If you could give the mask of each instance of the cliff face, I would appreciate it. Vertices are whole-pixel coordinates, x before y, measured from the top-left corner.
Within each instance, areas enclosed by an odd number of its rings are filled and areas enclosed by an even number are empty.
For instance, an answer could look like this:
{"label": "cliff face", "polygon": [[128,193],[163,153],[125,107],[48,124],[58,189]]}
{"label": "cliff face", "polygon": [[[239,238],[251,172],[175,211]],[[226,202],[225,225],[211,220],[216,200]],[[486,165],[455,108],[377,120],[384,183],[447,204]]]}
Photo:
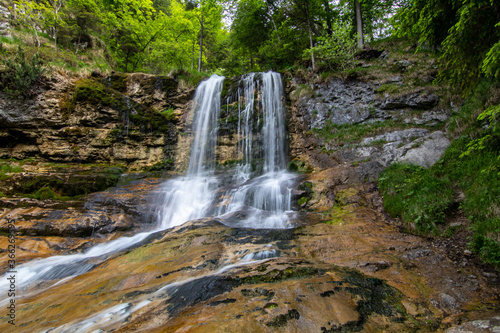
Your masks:
{"label": "cliff face", "polygon": [[[305,163],[315,170],[321,170],[343,162],[353,163],[370,180],[376,180],[381,170],[396,161],[414,163],[427,168],[436,162],[450,143],[445,133],[445,124],[453,112],[451,106],[444,103],[437,94],[442,92],[426,83],[425,71],[415,78],[415,73],[411,74],[407,73],[408,69],[399,74],[387,69],[381,72],[362,72],[355,79],[328,78],[322,79],[318,77],[307,81],[298,77],[288,81],[290,145],[291,159],[299,163]],[[391,62],[384,59],[373,59],[365,64],[366,68],[375,67],[391,67]]]}
{"label": "cliff face", "polygon": [[0,92],[0,157],[21,159],[32,158],[39,161],[70,163],[95,163],[120,164],[129,169],[143,169],[160,163],[166,169],[174,167],[176,146],[180,132],[178,126],[183,123],[178,117],[184,113],[192,94],[193,90],[180,88],[178,80],[166,77],[156,77],[143,74],[121,75],[113,75],[107,78],[88,78],[78,79],[56,74],[41,87],[37,96],[30,100],[13,99]]}

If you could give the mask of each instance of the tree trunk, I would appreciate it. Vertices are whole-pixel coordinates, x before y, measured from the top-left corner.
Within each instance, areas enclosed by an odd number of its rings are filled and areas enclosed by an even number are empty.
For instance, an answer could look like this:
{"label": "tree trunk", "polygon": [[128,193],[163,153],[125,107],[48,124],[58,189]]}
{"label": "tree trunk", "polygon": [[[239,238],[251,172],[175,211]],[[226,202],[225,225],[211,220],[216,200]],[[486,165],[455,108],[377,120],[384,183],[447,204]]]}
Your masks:
{"label": "tree trunk", "polygon": [[34,23],[33,25],[33,29],[35,34],[35,38],[37,46],[37,52],[39,52],[40,43],[37,31],[36,25]]}
{"label": "tree trunk", "polygon": [[56,56],[58,52],[57,43],[57,10],[55,10],[54,19],[54,42],[55,50]]}
{"label": "tree trunk", "polygon": [[362,49],[364,45],[363,32],[363,26],[362,17],[361,6],[359,0],[354,0],[355,5],[356,19],[357,24],[358,42],[358,48]]}
{"label": "tree trunk", "polygon": [[195,42],[196,38],[193,39],[192,48],[191,64],[191,71],[193,71],[194,67],[194,58],[195,46]]}
{"label": "tree trunk", "polygon": [[271,10],[267,2],[265,2],[265,4],[268,10],[268,16],[270,19],[272,23],[276,33],[278,40],[278,41],[281,45],[281,42],[278,30],[272,15]]}
{"label": "tree trunk", "polygon": [[332,26],[332,22],[333,16],[332,18],[332,13],[331,9],[329,5],[329,1],[327,0],[323,0],[323,4],[325,11],[326,15],[327,33],[330,37],[331,36],[333,32]]}
{"label": "tree trunk", "polygon": [[307,16],[307,20],[309,33],[309,37],[311,50],[311,54],[312,66],[313,71],[315,71],[315,63],[314,52],[312,51],[313,45],[314,47],[312,36],[312,29],[311,25],[309,12],[309,8],[307,8],[306,12]]}
{"label": "tree trunk", "polygon": [[203,39],[203,14],[201,14],[200,27],[201,25],[200,31],[199,50],[198,68],[198,72],[201,72],[202,57]]}
{"label": "tree trunk", "polygon": [[245,72],[245,67],[244,63],[245,59],[244,52],[242,54],[242,74],[246,73]]}

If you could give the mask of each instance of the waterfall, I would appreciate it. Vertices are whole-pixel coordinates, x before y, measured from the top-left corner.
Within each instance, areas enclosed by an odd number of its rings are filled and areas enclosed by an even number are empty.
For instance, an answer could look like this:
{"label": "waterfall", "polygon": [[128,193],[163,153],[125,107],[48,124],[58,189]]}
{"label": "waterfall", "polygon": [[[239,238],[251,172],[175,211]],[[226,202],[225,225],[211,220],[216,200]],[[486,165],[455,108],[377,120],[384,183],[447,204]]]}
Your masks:
{"label": "waterfall", "polygon": [[[251,73],[242,77],[243,89],[243,96],[241,96],[241,92],[238,90],[238,102],[243,98],[243,104],[238,103],[238,130],[237,128],[238,136],[238,151],[242,153],[243,159],[242,163],[239,163],[237,169],[237,176],[244,180],[248,180],[250,176],[252,159],[252,134],[253,130],[252,121],[252,117],[254,108],[255,78],[255,73]],[[244,105],[243,111],[240,106]]]}
{"label": "waterfall", "polygon": [[[215,75],[200,84],[195,95],[193,129],[194,135],[188,169],[185,176],[167,180],[161,187],[158,197],[157,227],[154,231],[140,233],[130,237],[122,237],[94,247],[83,253],[53,257],[32,261],[17,267],[19,289],[28,288],[36,284],[39,291],[87,272],[114,253],[125,250],[143,241],[154,232],[180,225],[188,221],[211,216],[231,227],[262,228],[292,228],[290,221],[294,215],[291,209],[291,192],[294,182],[295,175],[285,172],[286,154],[285,126],[282,102],[282,84],[279,74],[275,73],[248,74],[243,77],[243,89],[244,109],[238,109],[238,151],[244,158],[234,170],[233,183],[227,188],[222,188],[215,167],[215,157],[221,95],[224,77]],[[263,162],[262,174],[252,174],[253,155],[258,149],[261,153]],[[254,117],[263,122],[259,146],[255,145],[258,129],[252,125]],[[227,199],[223,202],[218,202],[215,193],[222,192]],[[0,290],[7,288],[7,281],[4,277],[0,282]],[[261,86],[261,99],[259,103],[254,100],[258,92]],[[9,300],[4,298],[0,305],[4,305]]]}
{"label": "waterfall", "polygon": [[262,91],[262,107],[264,120],[263,129],[264,161],[264,172],[267,173],[284,170],[286,166],[285,154],[286,140],[285,124],[281,100],[283,96],[282,89],[283,85],[279,74],[270,72],[263,74],[262,80],[263,82]]}
{"label": "waterfall", "polygon": [[194,101],[194,118],[193,125],[194,137],[187,174],[187,176],[198,176],[207,173],[212,173],[215,166],[215,153],[217,138],[218,122],[220,110],[220,98],[224,77],[213,75],[210,79],[201,83],[196,91]]}
{"label": "waterfall", "polygon": [[206,217],[208,209],[212,203],[214,194],[217,184],[217,178],[213,175],[215,168],[215,155],[220,107],[220,98],[224,77],[214,75],[207,80],[201,83],[195,93],[193,113],[194,111],[193,126],[194,135],[188,169],[186,176],[165,182],[162,187],[162,193],[159,203],[158,218],[161,229],[170,228],[191,220]]}
{"label": "waterfall", "polygon": [[[284,111],[281,101],[283,97],[283,85],[279,73],[268,72],[258,75],[261,82],[253,83],[258,77],[253,73],[243,77],[244,101],[245,108],[240,116],[238,124],[238,139],[244,138],[238,141],[238,148],[244,157],[236,171],[235,185],[223,196],[229,198],[218,207],[218,217],[222,222],[233,227],[264,228],[289,228],[293,226],[288,222],[295,215],[291,211],[291,191],[294,183],[295,175],[286,172],[286,137]],[[261,116],[262,128],[260,147],[263,163],[263,173],[251,179],[250,174],[252,160],[252,151],[256,148],[251,137],[260,133],[254,133],[252,126],[253,118]],[[254,97],[260,86],[261,92],[260,110],[254,107]]]}

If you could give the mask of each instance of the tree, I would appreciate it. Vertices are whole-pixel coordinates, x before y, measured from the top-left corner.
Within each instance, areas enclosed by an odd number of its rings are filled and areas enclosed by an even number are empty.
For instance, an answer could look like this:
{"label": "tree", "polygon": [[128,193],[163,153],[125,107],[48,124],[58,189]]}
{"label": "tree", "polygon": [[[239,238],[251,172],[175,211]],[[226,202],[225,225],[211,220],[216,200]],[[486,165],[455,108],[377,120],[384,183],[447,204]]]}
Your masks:
{"label": "tree", "polygon": [[398,12],[395,23],[397,28],[397,35],[417,40],[421,48],[428,46],[435,48],[442,48],[443,53],[440,60],[444,70],[440,72],[439,79],[447,81],[464,92],[472,91],[482,74],[497,77],[499,63],[498,58],[500,48],[497,44],[500,39],[500,5],[497,1],[485,0],[438,0],[432,1],[410,0]]}
{"label": "tree", "polygon": [[332,34],[321,37],[318,38],[318,45],[311,50],[307,50],[307,52],[314,52],[317,56],[319,61],[321,61],[326,65],[332,69],[340,68],[343,71],[354,68],[355,64],[354,55],[356,51],[356,39],[352,36],[349,24],[336,19],[331,25],[332,29]]}
{"label": "tree", "polygon": [[14,1],[16,14],[21,18],[20,23],[32,29],[35,37],[35,42],[39,51],[40,46],[40,42],[38,32],[42,30],[44,25],[45,19],[45,14],[47,11],[46,3],[44,1],[40,2],[31,1],[24,0]]}
{"label": "tree", "polygon": [[109,28],[106,34],[107,42],[111,52],[117,61],[120,69],[127,72],[132,72],[141,68],[142,63],[145,59],[148,48],[156,39],[166,26],[165,14],[161,11],[157,13],[150,0],[136,0],[132,1],[116,0],[107,4],[107,10],[104,16],[104,24]]}
{"label": "tree", "polygon": [[426,45],[435,48],[440,46],[448,34],[448,30],[457,22],[457,12],[462,4],[462,0],[435,0],[431,1],[423,0],[410,0],[403,3],[396,15],[394,22],[397,36],[415,39],[419,42],[421,46]]}
{"label": "tree", "polygon": [[57,28],[60,23],[59,20],[59,12],[65,1],[61,0],[47,0],[47,5],[49,5],[45,8],[50,9],[51,15],[47,17],[51,18],[49,20],[53,21],[52,28],[53,26],[53,34],[55,51],[56,53],[58,52],[57,41]]}
{"label": "tree", "polygon": [[267,9],[265,3],[261,0],[245,0],[239,2],[235,16],[231,27],[232,37],[235,41],[234,46],[245,50],[250,54],[251,62],[251,68],[254,69],[254,55],[257,54],[259,49],[268,38],[270,29],[268,25],[268,17],[266,11]]}
{"label": "tree", "polygon": [[362,49],[364,45],[363,30],[363,24],[361,6],[359,0],[354,0],[356,19],[356,29],[358,36],[358,49]]}
{"label": "tree", "polygon": [[440,74],[441,80],[447,80],[453,85],[466,92],[471,92],[480,77],[482,73],[494,77],[498,76],[499,63],[498,59],[500,48],[499,44],[500,38],[500,3],[486,0],[469,0],[464,1],[458,12],[459,16],[458,20],[450,30],[448,35],[442,43],[444,52],[440,59],[445,69]]}

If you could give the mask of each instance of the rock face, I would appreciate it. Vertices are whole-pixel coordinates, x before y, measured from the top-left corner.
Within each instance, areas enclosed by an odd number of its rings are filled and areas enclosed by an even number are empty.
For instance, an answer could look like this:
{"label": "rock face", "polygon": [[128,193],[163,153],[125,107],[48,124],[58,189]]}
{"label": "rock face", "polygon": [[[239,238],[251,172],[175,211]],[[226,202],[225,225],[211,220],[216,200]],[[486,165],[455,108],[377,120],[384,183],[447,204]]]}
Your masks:
{"label": "rock face", "polygon": [[[287,87],[290,97],[289,105],[291,158],[303,161],[318,171],[343,162],[367,164],[371,174],[368,179],[376,179],[380,171],[390,164],[398,161],[418,164],[427,168],[437,162],[450,142],[440,128],[444,125],[451,112],[439,106],[439,97],[423,88],[413,88],[408,91],[395,94],[383,93],[383,85],[378,82],[340,79],[332,78],[326,82],[313,84],[301,84],[299,79],[290,80]],[[386,79],[386,86],[397,87],[393,82],[401,83],[401,76],[393,79]]]}
{"label": "rock face", "polygon": [[[81,251],[93,245],[107,241],[118,234],[140,230],[146,230],[154,227],[155,220],[154,216],[157,205],[153,198],[159,186],[164,180],[157,178],[145,178],[147,179],[133,181],[129,184],[111,188],[107,190],[87,195],[84,201],[79,200],[61,201],[50,199],[33,199],[16,197],[10,198],[0,198],[0,232],[8,232],[8,221],[14,221],[18,237],[17,242],[16,260],[20,263],[26,260],[75,251]],[[7,252],[0,253],[0,260],[7,260]],[[7,238],[2,236],[0,242],[7,244]]]}
{"label": "rock face", "polygon": [[116,75],[103,79],[96,78],[70,79],[56,74],[40,91],[34,99],[27,101],[13,99],[0,92],[0,157],[21,159],[34,158],[38,160],[69,163],[96,163],[121,164],[130,169],[138,169],[160,164],[167,168],[174,168],[176,147],[181,126],[178,117],[187,112],[188,101],[192,93],[191,89],[181,89],[176,80],[168,77],[158,77],[142,74]]}

